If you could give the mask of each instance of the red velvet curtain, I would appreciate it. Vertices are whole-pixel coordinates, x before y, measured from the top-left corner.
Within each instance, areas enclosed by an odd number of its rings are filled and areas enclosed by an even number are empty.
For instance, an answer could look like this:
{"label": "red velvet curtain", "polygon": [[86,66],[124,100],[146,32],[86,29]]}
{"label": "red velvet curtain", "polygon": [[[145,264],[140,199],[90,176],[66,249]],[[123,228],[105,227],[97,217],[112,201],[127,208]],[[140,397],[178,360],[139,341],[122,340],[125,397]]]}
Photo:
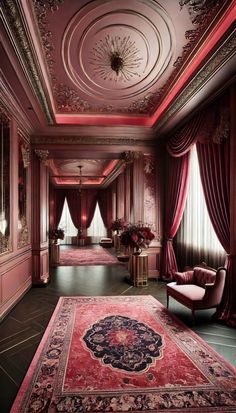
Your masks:
{"label": "red velvet curtain", "polygon": [[183,213],[188,189],[189,175],[189,164],[190,152],[189,152],[182,156],[177,158],[171,158],[171,160],[168,164],[167,190],[166,209],[165,221],[164,238],[162,254],[161,277],[167,280],[170,280],[175,272],[178,270],[173,246],[173,239],[178,229]]}
{"label": "red velvet curtain", "polygon": [[180,157],[187,153],[191,148],[195,144],[197,136],[199,136],[199,131],[203,124],[203,117],[201,114],[197,114],[193,119],[184,126],[181,130],[171,137],[167,144],[167,150],[170,155],[174,157]]}
{"label": "red velvet curtain", "polygon": [[98,203],[100,208],[100,212],[103,220],[104,225],[108,231],[111,225],[112,219],[112,193],[111,188],[107,188],[107,189],[100,190],[98,196]]}
{"label": "red velvet curtain", "polygon": [[167,144],[167,150],[171,158],[169,158],[167,184],[167,193],[164,232],[164,238],[162,254],[161,277],[167,280],[171,280],[174,274],[178,269],[175,255],[173,247],[173,239],[178,229],[183,213],[185,205],[188,188],[189,178],[189,164],[190,150],[196,141],[201,126],[203,122],[203,117],[201,114],[197,114],[190,123],[189,123],[170,139]]}
{"label": "red velvet curtain", "polygon": [[59,224],[61,217],[65,199],[66,194],[65,190],[60,189],[56,189],[52,187],[50,189],[50,228],[57,228]]}
{"label": "red velvet curtain", "polygon": [[217,310],[215,317],[220,320],[224,320],[230,325],[236,326],[236,310],[234,302],[236,295],[236,287],[233,279],[235,276],[233,272],[232,258],[230,248],[230,156],[229,152],[230,146],[230,142],[228,138],[222,144],[217,144],[210,142],[202,144],[197,142],[197,147],[200,171],[203,188],[209,215],[213,226],[220,242],[228,255],[226,264],[227,272],[226,284],[221,305]]}
{"label": "red velvet curtain", "polygon": [[205,143],[201,143],[197,142],[197,150],[199,163],[200,175],[207,207],[210,218],[215,231],[218,238],[226,252],[229,253],[230,247],[230,212],[229,187],[230,183],[229,174],[229,142],[226,140],[224,144],[216,144],[211,142]]}
{"label": "red velvet curtain", "polygon": [[72,221],[75,227],[79,230],[81,229],[81,194],[78,189],[71,189],[67,190],[66,194],[68,205],[68,206],[71,216]]}
{"label": "red velvet curtain", "polygon": [[[94,215],[97,199],[98,191],[93,189],[89,190],[83,190],[80,192],[76,189],[72,189],[67,191],[67,197],[68,205],[73,223],[77,230],[86,229],[90,226],[92,220]],[[78,231],[78,236],[80,233]]]}
{"label": "red velvet curtain", "polygon": [[58,227],[61,219],[66,194],[65,195],[65,190],[62,190],[60,189],[55,191],[55,224],[56,228]]}
{"label": "red velvet curtain", "polygon": [[98,190],[94,189],[90,189],[88,190],[84,190],[82,191],[81,204],[81,225],[82,229],[86,228],[87,229],[90,225],[92,221],[94,214],[97,201],[98,197]]}

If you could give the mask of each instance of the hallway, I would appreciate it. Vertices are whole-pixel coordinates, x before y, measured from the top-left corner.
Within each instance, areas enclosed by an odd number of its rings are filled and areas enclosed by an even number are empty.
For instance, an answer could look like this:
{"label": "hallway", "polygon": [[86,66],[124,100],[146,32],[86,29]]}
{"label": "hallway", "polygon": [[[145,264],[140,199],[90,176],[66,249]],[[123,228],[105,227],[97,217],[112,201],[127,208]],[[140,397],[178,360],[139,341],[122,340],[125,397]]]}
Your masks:
{"label": "hallway", "polygon": [[[51,268],[51,282],[46,288],[32,288],[14,308],[4,320],[1,325],[0,332],[0,381],[1,385],[0,400],[0,413],[8,412],[31,361],[60,296],[79,295],[83,296],[138,295],[152,295],[165,305],[166,301],[165,288],[165,283],[150,279],[148,287],[136,288],[129,284],[126,278],[129,274],[125,266],[121,265],[68,267],[59,267]],[[230,362],[236,366],[236,331],[223,325],[210,322],[210,317],[213,311],[203,311],[196,314],[196,324],[193,328],[204,340]],[[173,300],[170,300],[170,309],[186,324],[192,328],[191,312]]]}

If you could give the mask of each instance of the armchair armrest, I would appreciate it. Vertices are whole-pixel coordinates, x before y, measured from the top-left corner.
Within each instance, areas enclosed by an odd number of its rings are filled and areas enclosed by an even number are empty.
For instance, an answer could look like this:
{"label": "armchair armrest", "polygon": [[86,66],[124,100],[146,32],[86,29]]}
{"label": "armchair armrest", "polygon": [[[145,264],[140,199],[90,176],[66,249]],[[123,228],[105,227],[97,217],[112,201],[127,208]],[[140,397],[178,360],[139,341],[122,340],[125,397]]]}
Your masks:
{"label": "armchair armrest", "polygon": [[174,278],[178,285],[179,284],[191,284],[193,283],[194,275],[194,271],[192,270],[187,270],[189,271],[181,272],[177,272],[174,274]]}
{"label": "armchair armrest", "polygon": [[226,273],[226,269],[222,267],[221,267],[217,270],[215,282],[213,283],[209,283],[205,284],[205,294],[203,300],[206,304],[207,302],[209,306],[216,306],[220,304],[222,297],[224,288]]}

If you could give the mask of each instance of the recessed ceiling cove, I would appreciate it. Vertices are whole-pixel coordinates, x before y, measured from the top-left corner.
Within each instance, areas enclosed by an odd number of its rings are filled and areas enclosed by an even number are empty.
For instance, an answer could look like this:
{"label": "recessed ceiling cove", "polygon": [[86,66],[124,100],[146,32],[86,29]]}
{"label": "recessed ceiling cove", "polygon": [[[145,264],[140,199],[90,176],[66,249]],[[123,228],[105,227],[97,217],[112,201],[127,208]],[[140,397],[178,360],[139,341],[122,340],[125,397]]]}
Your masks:
{"label": "recessed ceiling cove", "polygon": [[64,67],[73,84],[88,96],[99,98],[110,102],[117,101],[122,105],[122,101],[127,104],[126,100],[146,92],[152,85],[156,83],[167,67],[174,53],[176,41],[174,28],[170,17],[161,5],[150,0],[146,2],[137,0],[119,0],[121,1],[111,0],[107,2],[96,1],[85,5],[72,18],[66,28],[62,44],[62,53]]}

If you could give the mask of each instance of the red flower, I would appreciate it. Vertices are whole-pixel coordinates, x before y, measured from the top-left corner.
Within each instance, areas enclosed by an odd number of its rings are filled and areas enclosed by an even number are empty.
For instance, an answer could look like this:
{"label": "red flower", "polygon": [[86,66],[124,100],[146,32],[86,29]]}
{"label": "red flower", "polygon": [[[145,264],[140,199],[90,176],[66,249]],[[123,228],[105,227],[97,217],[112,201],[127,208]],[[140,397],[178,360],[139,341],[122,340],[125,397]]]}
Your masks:
{"label": "red flower", "polygon": [[147,248],[152,240],[156,237],[155,236],[151,231],[149,227],[141,224],[138,224],[134,225],[128,225],[125,229],[121,234],[120,236],[120,240],[121,244],[127,247],[129,246],[132,247],[142,247]]}

